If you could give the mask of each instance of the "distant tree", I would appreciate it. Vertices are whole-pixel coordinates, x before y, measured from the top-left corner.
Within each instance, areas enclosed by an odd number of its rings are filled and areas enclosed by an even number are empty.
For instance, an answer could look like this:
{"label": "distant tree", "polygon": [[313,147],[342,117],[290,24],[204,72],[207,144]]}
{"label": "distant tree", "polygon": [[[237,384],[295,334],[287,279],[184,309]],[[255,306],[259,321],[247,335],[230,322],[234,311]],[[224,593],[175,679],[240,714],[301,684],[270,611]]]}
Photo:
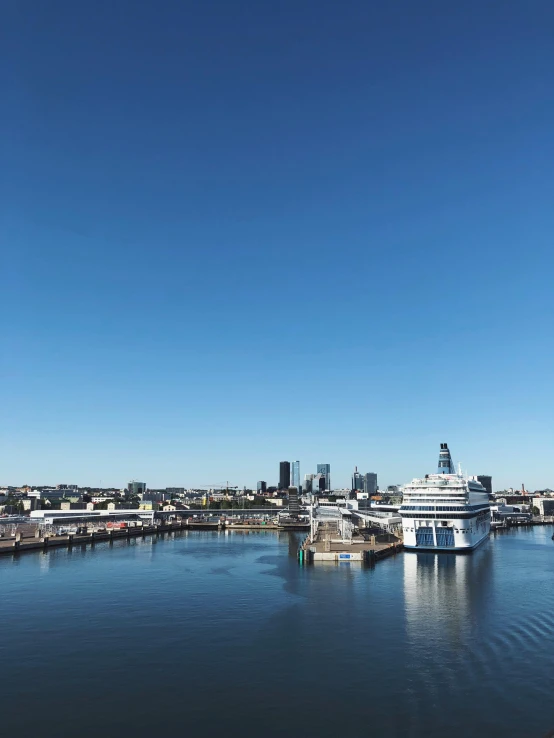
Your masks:
{"label": "distant tree", "polygon": [[532,514],[535,516],[539,516],[540,515],[540,511],[538,507],[534,506],[533,506],[532,510]]}
{"label": "distant tree", "polygon": [[95,505],[95,509],[100,510],[107,510],[108,504],[114,502],[114,500],[112,499],[105,499]]}
{"label": "distant tree", "polygon": [[2,501],[2,505],[5,506],[5,512],[9,514],[20,514],[24,512],[24,509],[22,501],[10,495],[5,497]]}

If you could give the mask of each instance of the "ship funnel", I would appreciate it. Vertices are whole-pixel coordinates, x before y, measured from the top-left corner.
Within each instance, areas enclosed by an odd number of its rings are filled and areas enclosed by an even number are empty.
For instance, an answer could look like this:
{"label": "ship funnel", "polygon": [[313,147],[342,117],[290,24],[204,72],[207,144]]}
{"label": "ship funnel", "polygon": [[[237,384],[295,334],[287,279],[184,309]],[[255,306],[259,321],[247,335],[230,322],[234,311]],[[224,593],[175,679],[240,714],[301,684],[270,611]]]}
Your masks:
{"label": "ship funnel", "polygon": [[438,467],[438,474],[455,474],[454,466],[450,452],[447,443],[440,443],[440,449]]}

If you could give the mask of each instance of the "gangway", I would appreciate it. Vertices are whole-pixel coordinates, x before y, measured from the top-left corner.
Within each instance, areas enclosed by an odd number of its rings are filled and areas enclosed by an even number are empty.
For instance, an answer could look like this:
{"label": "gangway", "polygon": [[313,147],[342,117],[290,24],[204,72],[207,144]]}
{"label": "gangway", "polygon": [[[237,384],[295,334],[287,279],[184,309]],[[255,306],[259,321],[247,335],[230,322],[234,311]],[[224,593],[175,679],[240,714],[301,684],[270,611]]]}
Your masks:
{"label": "gangway", "polygon": [[377,527],[388,532],[393,532],[402,528],[402,517],[397,513],[393,513],[371,509],[367,510],[353,510],[352,513],[354,518],[364,523],[364,527]]}

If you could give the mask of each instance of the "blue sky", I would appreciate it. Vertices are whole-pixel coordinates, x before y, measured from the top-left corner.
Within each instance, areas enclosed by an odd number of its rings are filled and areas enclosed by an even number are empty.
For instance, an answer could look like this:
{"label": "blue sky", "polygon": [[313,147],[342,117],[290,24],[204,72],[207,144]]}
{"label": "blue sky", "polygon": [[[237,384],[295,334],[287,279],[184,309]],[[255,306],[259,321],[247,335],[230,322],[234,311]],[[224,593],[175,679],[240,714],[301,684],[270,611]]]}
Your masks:
{"label": "blue sky", "polygon": [[471,473],[492,473],[495,486],[553,487],[553,251],[554,100],[552,90],[554,8],[550,2],[288,2],[42,2],[7,3],[2,131],[1,225],[3,326],[0,483],[67,483],[123,485],[133,477],[154,486],[277,481],[279,460],[300,459],[302,476],[328,461],[335,485],[347,485],[352,468],[378,472],[380,484],[400,483],[434,469],[440,441],[449,441],[454,457]]}

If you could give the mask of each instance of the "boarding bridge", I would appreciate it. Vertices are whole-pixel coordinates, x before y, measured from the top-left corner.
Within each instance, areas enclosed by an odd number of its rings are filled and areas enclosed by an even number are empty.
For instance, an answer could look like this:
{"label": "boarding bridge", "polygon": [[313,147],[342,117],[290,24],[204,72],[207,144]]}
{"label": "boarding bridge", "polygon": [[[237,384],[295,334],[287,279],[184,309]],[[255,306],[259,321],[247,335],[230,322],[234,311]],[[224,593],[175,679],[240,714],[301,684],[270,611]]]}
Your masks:
{"label": "boarding bridge", "polygon": [[352,539],[354,526],[352,518],[352,511],[347,509],[343,506],[324,505],[324,506],[314,503],[310,508],[310,539],[313,543],[318,540],[329,541],[329,543],[338,542],[351,543]]}
{"label": "boarding bridge", "polygon": [[371,508],[362,510],[352,510],[352,516],[354,520],[360,528],[367,527],[378,527],[384,531],[393,533],[402,529],[402,518],[398,513],[394,513],[376,510]]}

